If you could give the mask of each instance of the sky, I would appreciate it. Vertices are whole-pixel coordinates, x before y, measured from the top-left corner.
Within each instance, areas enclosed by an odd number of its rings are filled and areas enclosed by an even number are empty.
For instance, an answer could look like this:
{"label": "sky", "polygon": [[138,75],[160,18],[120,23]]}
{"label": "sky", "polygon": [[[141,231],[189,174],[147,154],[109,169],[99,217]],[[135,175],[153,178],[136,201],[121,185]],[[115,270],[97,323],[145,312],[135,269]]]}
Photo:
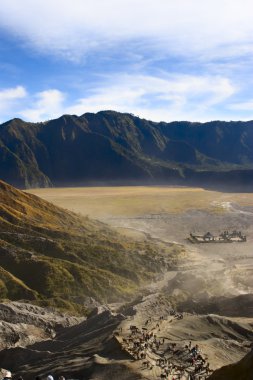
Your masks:
{"label": "sky", "polygon": [[67,114],[81,115],[87,112],[97,112],[103,110],[113,110],[132,113],[140,117],[156,121],[188,120],[193,121],[228,120],[253,120],[253,0],[49,0],[0,0],[0,123],[16,117],[33,122],[49,120]]}

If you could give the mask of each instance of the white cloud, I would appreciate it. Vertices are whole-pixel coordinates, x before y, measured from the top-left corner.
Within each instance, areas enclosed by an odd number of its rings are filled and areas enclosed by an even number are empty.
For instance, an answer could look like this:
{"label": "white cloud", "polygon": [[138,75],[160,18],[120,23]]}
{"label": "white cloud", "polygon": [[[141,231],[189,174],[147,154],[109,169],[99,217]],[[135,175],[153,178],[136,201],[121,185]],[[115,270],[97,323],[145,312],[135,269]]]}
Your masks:
{"label": "white cloud", "polygon": [[228,108],[232,110],[245,111],[249,111],[253,113],[253,101],[251,98],[251,100],[244,102],[234,103],[229,105]]}
{"label": "white cloud", "polygon": [[0,102],[4,102],[11,101],[13,100],[22,98],[26,96],[26,91],[24,87],[20,86],[16,86],[15,88],[7,88],[0,91]]}
{"label": "white cloud", "polygon": [[63,103],[65,98],[64,94],[60,91],[56,89],[51,89],[44,91],[40,92],[35,95],[31,108],[27,108],[18,112],[24,118],[29,121],[35,122],[53,118],[61,116],[63,112]]}
{"label": "white cloud", "polygon": [[[37,49],[55,54],[61,54],[71,59],[78,59],[81,55],[94,50],[109,48],[124,41],[135,40],[149,41],[150,46],[171,53],[176,53],[181,55],[194,53],[204,57],[208,53],[215,55],[225,55],[251,54],[252,48],[253,22],[252,24],[253,4],[251,0],[155,0],[53,0],[1,0],[1,9],[0,22],[3,27],[20,37]],[[235,45],[242,48],[233,49]]]}
{"label": "white cloud", "polygon": [[[22,86],[0,92],[0,101],[2,96],[6,103],[8,97],[16,100],[15,115],[23,118],[28,121],[37,122],[59,117],[63,114],[73,114],[80,115],[86,112],[95,112],[108,109],[124,112],[133,113],[142,117],[156,121],[189,120],[197,120],[202,121],[216,118],[215,107],[228,102],[233,95],[237,93],[238,89],[228,78],[217,76],[171,75],[164,73],[160,77],[147,75],[130,75],[124,73],[112,76],[101,77],[101,85],[92,89],[90,93],[80,98],[72,98],[57,89],[50,89],[33,94],[28,94]],[[26,95],[26,104],[30,104],[30,107],[24,107],[22,97]]]}
{"label": "white cloud", "polygon": [[19,100],[25,98],[27,95],[25,88],[22,86],[17,86],[13,88],[7,88],[0,90],[0,110],[3,115],[9,111],[10,110],[14,108]]}
{"label": "white cloud", "polygon": [[237,89],[234,86],[227,78],[219,77],[181,75],[173,76],[166,76],[162,78],[152,76],[136,75],[122,75],[120,76],[115,76],[101,87],[94,89],[90,95],[78,100],[77,102],[66,109],[66,113],[75,114],[79,115],[85,112],[96,112],[101,110],[110,109],[125,112],[134,113],[142,117],[149,118],[156,121],[184,120],[207,120],[213,117],[211,107],[225,101],[235,93]]}

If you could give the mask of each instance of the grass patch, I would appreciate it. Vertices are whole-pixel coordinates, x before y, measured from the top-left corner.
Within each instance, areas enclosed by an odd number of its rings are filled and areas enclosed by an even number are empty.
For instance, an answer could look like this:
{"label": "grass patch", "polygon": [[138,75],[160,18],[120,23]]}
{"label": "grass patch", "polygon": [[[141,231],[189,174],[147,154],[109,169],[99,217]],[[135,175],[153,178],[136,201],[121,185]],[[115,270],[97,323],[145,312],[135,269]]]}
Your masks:
{"label": "grass patch", "polygon": [[86,297],[92,297],[102,302],[113,302],[131,299],[144,284],[155,278],[157,274],[175,265],[179,254],[178,249],[157,244],[145,239],[141,241],[122,236],[104,224],[59,208],[33,195],[27,194],[0,183],[0,194],[3,201],[0,205],[0,297],[12,299],[28,299],[43,305],[52,305],[61,309],[73,310],[78,313],[83,312],[83,305]]}

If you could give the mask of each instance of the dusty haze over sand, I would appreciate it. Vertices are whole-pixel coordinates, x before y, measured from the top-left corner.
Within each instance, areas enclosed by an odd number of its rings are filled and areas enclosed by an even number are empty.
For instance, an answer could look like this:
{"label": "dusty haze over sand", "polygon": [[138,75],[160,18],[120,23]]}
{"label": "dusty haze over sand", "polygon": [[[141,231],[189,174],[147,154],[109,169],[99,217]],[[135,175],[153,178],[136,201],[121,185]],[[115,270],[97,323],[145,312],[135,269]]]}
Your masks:
{"label": "dusty haze over sand", "polygon": [[[225,193],[198,188],[170,187],[87,187],[85,188],[62,188],[36,189],[28,191],[57,205],[108,223],[122,233],[141,239],[147,238],[168,243],[172,241],[184,245],[188,256],[185,262],[158,282],[150,284],[150,291],[154,294],[161,292],[172,299],[179,310],[187,313],[183,320],[173,323],[173,327],[165,325],[162,334],[172,341],[186,343],[189,338],[200,345],[208,356],[212,369],[240,360],[248,352],[253,333],[253,310],[252,305],[253,283],[253,257],[252,252],[253,230],[253,193]],[[192,244],[186,239],[190,232],[204,233],[208,231],[217,234],[225,230],[237,229],[247,235],[247,243],[217,244]],[[134,321],[141,325],[149,313],[157,313],[148,302],[144,313],[142,304],[136,307],[137,312]],[[237,331],[246,331],[240,335]]]}
{"label": "dusty haze over sand", "polygon": [[[253,263],[252,252],[253,228],[253,193],[226,193],[204,190],[200,188],[168,187],[85,187],[83,188],[58,188],[30,190],[30,192],[58,205],[82,214],[86,214],[110,224],[120,232],[141,239],[150,238],[169,242],[173,241],[186,246],[189,257],[189,263],[187,273],[194,273],[194,277],[205,277],[205,283],[200,285],[201,291],[206,292],[210,296],[236,295],[253,292]],[[192,244],[186,239],[190,232],[203,233],[210,231],[216,234],[221,233],[224,229],[231,230],[240,230],[247,235],[247,243],[215,244]],[[187,272],[181,271],[181,288],[189,286],[189,281],[183,280]],[[194,293],[200,291],[194,284],[190,284]]]}
{"label": "dusty haze over sand", "polygon": [[[151,233],[152,237],[168,240],[175,240],[181,243],[187,243],[186,237],[192,232],[206,233],[208,229],[215,233],[219,233],[226,229],[241,229],[248,234],[248,240],[252,240],[253,208],[253,193],[227,193],[205,190],[201,188],[179,187],[130,186],[128,187],[90,187],[68,188],[49,188],[33,189],[28,191],[57,205],[83,215],[87,215],[110,224],[126,234],[133,234],[137,237],[140,232]],[[207,245],[200,247],[206,251]],[[224,245],[216,248],[224,250]],[[243,250],[249,244],[243,244]],[[236,245],[236,250],[240,246]]]}

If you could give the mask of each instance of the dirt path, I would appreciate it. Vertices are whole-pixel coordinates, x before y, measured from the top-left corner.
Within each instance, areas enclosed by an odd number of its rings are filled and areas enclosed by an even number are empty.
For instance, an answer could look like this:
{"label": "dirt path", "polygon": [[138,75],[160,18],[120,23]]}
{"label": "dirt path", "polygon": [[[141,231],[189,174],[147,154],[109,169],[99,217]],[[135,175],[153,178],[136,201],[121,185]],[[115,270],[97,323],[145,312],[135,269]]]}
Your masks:
{"label": "dirt path", "polygon": [[[207,222],[207,216],[202,211],[178,216],[165,215],[143,216],[136,218],[113,218],[109,220],[110,224],[118,227],[122,232],[129,231],[140,238],[148,238],[154,241],[170,244],[174,242],[185,245],[187,252],[187,261],[183,263],[174,271],[166,273],[162,279],[149,285],[147,289],[151,294],[134,307],[135,314],[121,324],[123,338],[129,337],[129,329],[131,325],[136,325],[141,331],[150,317],[152,321],[148,327],[157,333],[159,339],[165,339],[168,344],[177,344],[182,348],[191,341],[201,347],[201,351],[210,364],[210,368],[214,370],[222,366],[239,360],[248,352],[253,336],[253,318],[244,318],[244,308],[238,308],[238,297],[253,293],[253,264],[251,247],[253,238],[251,221],[252,215],[251,211],[237,209],[227,204],[228,214],[220,216],[210,214]],[[196,226],[196,219],[201,226],[201,220],[204,220],[202,229],[212,229],[216,231],[230,224],[237,223],[238,228],[245,228],[249,240],[244,244],[193,245],[182,239],[182,235]],[[204,311],[198,314],[191,312],[183,313],[183,319],[170,319],[170,312],[171,305],[162,297],[161,293],[178,304],[194,299]],[[131,365],[146,378],[153,379],[159,377],[162,372],[160,367],[155,365],[154,358],[150,357],[150,369],[143,367],[143,360],[135,362]],[[204,312],[209,300],[218,299],[221,309],[225,314],[221,316]],[[184,363],[171,355],[170,362],[173,366]],[[156,324],[161,316],[165,318],[156,329]],[[230,307],[221,307],[224,298]],[[167,356],[167,346],[162,348],[162,354]],[[232,317],[228,314],[236,314],[236,317]],[[180,379],[185,379],[183,373]]]}

